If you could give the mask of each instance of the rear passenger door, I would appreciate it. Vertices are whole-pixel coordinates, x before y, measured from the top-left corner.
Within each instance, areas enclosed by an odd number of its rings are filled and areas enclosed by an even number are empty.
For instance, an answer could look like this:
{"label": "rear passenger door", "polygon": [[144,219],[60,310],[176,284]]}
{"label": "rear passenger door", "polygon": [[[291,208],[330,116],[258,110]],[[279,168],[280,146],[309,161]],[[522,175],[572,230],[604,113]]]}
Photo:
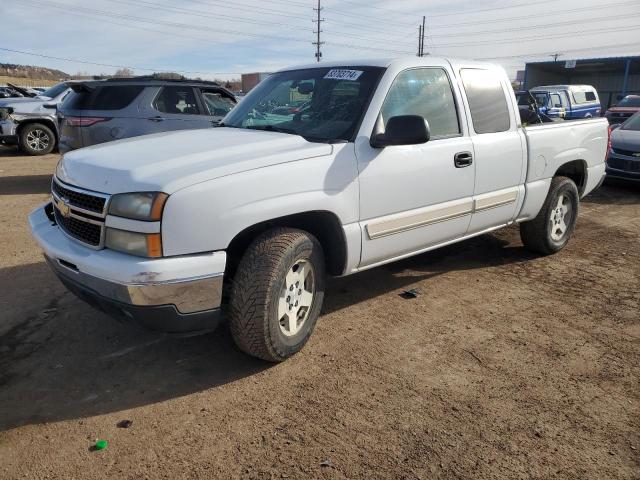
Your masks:
{"label": "rear passenger door", "polygon": [[200,105],[197,100],[196,93],[193,87],[180,85],[169,85],[160,87],[152,101],[150,107],[146,108],[147,133],[188,129],[206,128],[211,126],[208,118],[204,115]]}
{"label": "rear passenger door", "polygon": [[459,72],[466,99],[471,138],[473,145],[475,163],[474,210],[468,233],[471,234],[505,224],[515,218],[517,205],[524,198],[524,175],[526,175],[526,142],[515,115],[515,106],[511,99],[510,85],[503,81],[504,74],[500,71],[478,68],[461,68]]}

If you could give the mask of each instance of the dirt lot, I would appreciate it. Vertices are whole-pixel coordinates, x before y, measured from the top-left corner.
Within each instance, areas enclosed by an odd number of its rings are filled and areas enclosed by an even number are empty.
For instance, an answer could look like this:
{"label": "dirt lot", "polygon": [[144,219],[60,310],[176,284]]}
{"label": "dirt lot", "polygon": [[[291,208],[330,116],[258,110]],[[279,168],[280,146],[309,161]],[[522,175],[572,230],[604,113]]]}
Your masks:
{"label": "dirt lot", "polygon": [[[45,266],[26,226],[26,214],[47,196],[49,179],[58,157],[27,158],[8,150],[0,152],[0,441],[0,478],[102,479],[107,478],[211,479],[215,478],[628,479],[640,477],[640,187],[609,184],[584,201],[576,235],[567,249],[553,257],[537,258],[524,250],[513,228],[358,275],[330,281],[324,312],[308,346],[291,360],[274,367],[246,357],[234,348],[225,328],[204,337],[181,339],[141,331],[113,322],[67,293]],[[397,295],[407,288],[418,288],[420,297],[408,301]],[[105,451],[89,450],[97,437],[111,442]],[[125,418],[134,421],[129,429],[115,426]]]}

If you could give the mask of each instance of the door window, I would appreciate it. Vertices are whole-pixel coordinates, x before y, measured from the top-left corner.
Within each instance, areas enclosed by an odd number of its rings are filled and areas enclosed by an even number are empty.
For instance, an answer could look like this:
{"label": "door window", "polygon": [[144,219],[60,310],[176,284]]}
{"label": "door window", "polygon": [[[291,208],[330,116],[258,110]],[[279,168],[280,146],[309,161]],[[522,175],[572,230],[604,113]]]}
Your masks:
{"label": "door window", "polygon": [[422,68],[407,70],[399,74],[394,81],[388,93],[382,108],[381,113],[385,127],[390,117],[405,115],[417,115],[423,117],[429,124],[432,138],[455,136],[460,134],[460,128],[455,101],[450,81],[445,71],[439,68]]}
{"label": "door window", "polygon": [[192,87],[173,86],[163,87],[153,104],[154,108],[161,112],[171,114],[200,114],[196,101],[195,95]]}
{"label": "door window", "polygon": [[560,94],[551,94],[551,107],[559,108],[562,107],[562,103]]}
{"label": "door window", "polygon": [[510,127],[510,116],[504,90],[498,76],[492,71],[480,69],[461,69],[461,76],[469,105],[475,133],[480,134],[508,131]]}

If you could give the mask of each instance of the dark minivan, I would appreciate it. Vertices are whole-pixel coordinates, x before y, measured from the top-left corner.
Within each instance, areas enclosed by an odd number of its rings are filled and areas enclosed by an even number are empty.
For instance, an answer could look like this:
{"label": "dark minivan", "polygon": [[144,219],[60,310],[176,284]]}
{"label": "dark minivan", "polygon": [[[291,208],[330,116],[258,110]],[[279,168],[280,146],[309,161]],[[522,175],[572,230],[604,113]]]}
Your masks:
{"label": "dark minivan", "polygon": [[218,125],[222,119],[237,103],[232,93],[215,82],[187,80],[168,80],[149,77],[136,77],[83,82],[72,85],[73,91],[58,108],[58,117],[60,133],[59,148],[62,153],[84,147],[120,139],[173,130],[210,128]]}

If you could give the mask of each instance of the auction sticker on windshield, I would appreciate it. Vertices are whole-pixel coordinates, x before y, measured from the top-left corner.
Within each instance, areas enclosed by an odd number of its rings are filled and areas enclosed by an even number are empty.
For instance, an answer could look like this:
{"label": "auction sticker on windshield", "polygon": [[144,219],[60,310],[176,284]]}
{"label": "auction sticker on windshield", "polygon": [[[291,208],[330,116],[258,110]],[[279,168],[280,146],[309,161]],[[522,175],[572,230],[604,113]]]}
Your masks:
{"label": "auction sticker on windshield", "polygon": [[329,79],[344,80],[355,81],[362,75],[363,71],[343,69],[332,69],[325,75],[324,79]]}

